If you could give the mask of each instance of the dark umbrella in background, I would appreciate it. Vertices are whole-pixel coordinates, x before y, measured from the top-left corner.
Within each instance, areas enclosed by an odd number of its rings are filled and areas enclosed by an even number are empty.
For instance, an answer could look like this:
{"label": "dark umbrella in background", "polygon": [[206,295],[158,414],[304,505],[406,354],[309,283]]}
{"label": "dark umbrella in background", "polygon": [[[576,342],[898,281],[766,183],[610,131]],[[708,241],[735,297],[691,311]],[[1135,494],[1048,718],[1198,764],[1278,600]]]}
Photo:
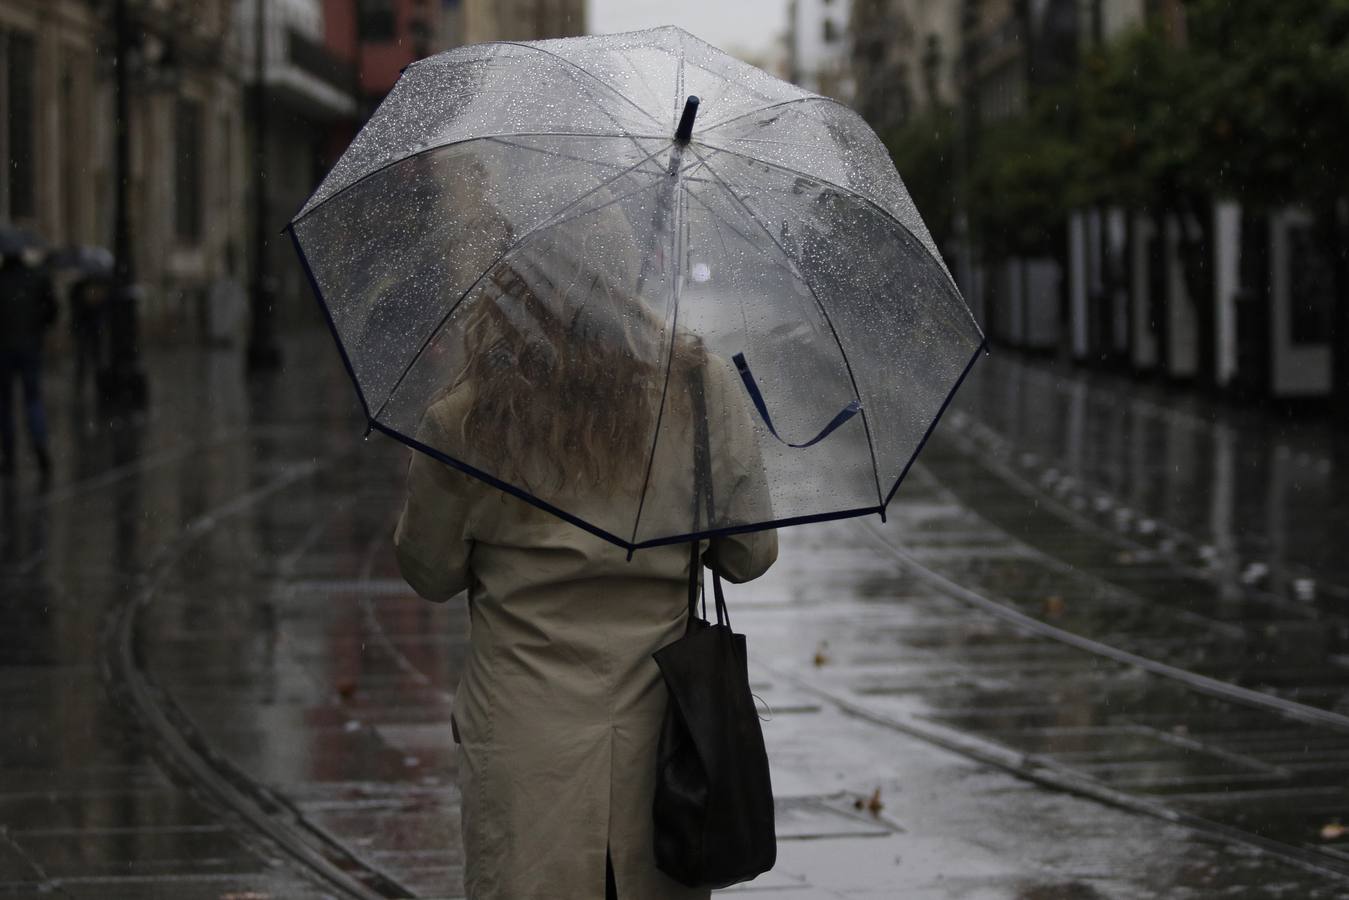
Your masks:
{"label": "dark umbrella in background", "polygon": [[[985,343],[879,139],[853,111],[754,69],[674,27],[620,35],[462,47],[413,64],[288,228],[335,335],[371,426],[631,550],[710,534],[883,512],[952,395]],[[691,338],[727,374],[745,407],[758,410],[754,430],[771,504],[746,512],[725,504],[725,486],[713,486],[718,505],[708,523],[653,514],[641,496],[598,512],[567,508],[560,492],[513,477],[498,452],[463,440],[431,448],[415,439],[420,418],[475,354],[472,324],[489,301],[523,334],[548,331],[526,292],[512,308],[512,279],[521,271],[547,294],[548,316],[598,332],[608,327],[639,375],[621,390],[648,390],[661,399],[637,428],[648,467],[676,437],[662,414],[682,384],[671,376],[680,342]],[[725,424],[714,409],[705,423],[714,443]]]}
{"label": "dark umbrella in background", "polygon": [[47,245],[45,241],[35,232],[8,224],[0,224],[0,256],[16,256],[27,250],[45,250]]}
{"label": "dark umbrella in background", "polygon": [[52,254],[50,261],[54,268],[71,273],[75,277],[68,290],[71,332],[74,345],[76,384],[81,389],[87,377],[106,366],[109,356],[104,318],[115,287],[115,257],[111,251],[101,246],[73,244],[64,247]]}
{"label": "dark umbrella in background", "polygon": [[94,245],[69,245],[54,252],[49,260],[51,265],[59,269],[71,270],[85,276],[109,277],[113,274],[115,261],[112,253],[106,248]]}

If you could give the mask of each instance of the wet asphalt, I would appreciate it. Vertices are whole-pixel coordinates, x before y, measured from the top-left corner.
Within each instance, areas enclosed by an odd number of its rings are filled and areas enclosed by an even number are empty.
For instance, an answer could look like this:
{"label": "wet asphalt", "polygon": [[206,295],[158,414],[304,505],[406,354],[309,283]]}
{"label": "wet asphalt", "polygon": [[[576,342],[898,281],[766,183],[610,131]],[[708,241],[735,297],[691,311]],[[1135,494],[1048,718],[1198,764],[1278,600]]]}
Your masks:
{"label": "wet asphalt", "polygon": [[[995,354],[981,362],[896,498],[887,522],[851,520],[784,531],[781,562],[764,578],[730,593],[733,624],[748,635],[779,803],[780,864],[760,880],[726,893],[791,898],[1349,898],[1349,676],[1349,565],[1342,544],[1349,479],[1342,440],[1316,423],[1223,410],[1180,393]],[[399,580],[388,545],[407,452],[378,435],[362,440],[359,412],[335,353],[318,335],[288,343],[286,369],[274,381],[244,381],[238,351],[181,349],[148,357],[154,400],[143,420],[108,420],[72,393],[70,373],[57,364],[47,378],[58,476],[45,493],[28,466],[0,500],[0,897],[457,897],[461,858],[449,709],[466,645],[463,609],[420,601]]]}

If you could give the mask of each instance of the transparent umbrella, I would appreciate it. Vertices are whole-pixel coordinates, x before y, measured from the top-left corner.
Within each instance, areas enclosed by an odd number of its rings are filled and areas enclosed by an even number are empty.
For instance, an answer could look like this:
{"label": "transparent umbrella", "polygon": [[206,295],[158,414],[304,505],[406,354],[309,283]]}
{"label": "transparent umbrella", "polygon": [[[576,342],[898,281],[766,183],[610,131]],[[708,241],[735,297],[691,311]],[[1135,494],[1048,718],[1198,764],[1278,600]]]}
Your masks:
{"label": "transparent umbrella", "polygon": [[985,342],[880,141],[853,111],[751,67],[674,27],[618,35],[463,47],[413,63],[287,229],[323,307],[371,427],[629,550],[710,535],[883,511]]}

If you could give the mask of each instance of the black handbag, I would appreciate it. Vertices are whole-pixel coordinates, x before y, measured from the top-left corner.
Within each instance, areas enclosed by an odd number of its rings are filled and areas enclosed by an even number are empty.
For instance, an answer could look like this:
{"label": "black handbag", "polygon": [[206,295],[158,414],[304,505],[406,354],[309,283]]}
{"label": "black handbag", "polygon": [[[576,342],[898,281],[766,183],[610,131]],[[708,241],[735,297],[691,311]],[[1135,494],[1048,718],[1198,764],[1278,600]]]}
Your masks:
{"label": "black handbag", "polygon": [[[653,654],[668,689],[669,701],[658,744],[656,789],[653,806],[656,862],[661,871],[687,886],[717,889],[752,879],[773,867],[776,857],[774,807],[767,755],[755,704],[749,687],[745,636],[732,632],[719,575],[713,570],[716,625],[699,616],[697,608],[702,566],[697,540],[691,544],[688,590],[688,621],[685,636]],[[695,449],[696,467],[709,473],[705,419],[696,409],[701,446]],[[710,478],[703,479],[709,522],[712,517]],[[702,407],[701,386],[695,391],[696,407]]]}

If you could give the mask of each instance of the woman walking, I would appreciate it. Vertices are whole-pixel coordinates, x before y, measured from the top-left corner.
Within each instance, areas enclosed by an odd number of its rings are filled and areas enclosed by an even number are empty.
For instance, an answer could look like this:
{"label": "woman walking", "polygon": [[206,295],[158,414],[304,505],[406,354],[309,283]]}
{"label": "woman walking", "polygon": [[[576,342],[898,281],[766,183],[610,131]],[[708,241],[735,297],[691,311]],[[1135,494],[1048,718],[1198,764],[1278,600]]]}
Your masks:
{"label": "woman walking", "polygon": [[[471,900],[630,900],[694,900],[710,892],[685,887],[656,869],[652,820],[657,743],[668,696],[651,654],[685,634],[689,547],[677,544],[628,553],[613,544],[420,453],[414,453],[395,541],[401,572],[419,595],[444,602],[466,590],[471,627],[469,659],[455,699],[452,723],[459,754],[466,893]],[[509,479],[585,521],[608,521],[611,510],[640,508],[643,521],[665,519],[688,532],[714,527],[687,507],[694,491],[694,455],[703,418],[710,446],[709,479],[720,521],[772,521],[748,404],[730,368],[686,332],[663,340],[661,322],[633,312],[634,304],[621,285],[632,261],[602,263],[622,241],[614,228],[588,219],[534,243],[483,279],[481,290],[465,300],[465,357],[459,372],[426,409],[416,441],[455,460],[492,458]],[[777,544],[773,530],[703,540],[702,561],[735,583],[758,577],[776,560]],[[648,366],[668,366],[668,382],[652,377]],[[579,305],[571,293],[579,283],[587,299]]]}

